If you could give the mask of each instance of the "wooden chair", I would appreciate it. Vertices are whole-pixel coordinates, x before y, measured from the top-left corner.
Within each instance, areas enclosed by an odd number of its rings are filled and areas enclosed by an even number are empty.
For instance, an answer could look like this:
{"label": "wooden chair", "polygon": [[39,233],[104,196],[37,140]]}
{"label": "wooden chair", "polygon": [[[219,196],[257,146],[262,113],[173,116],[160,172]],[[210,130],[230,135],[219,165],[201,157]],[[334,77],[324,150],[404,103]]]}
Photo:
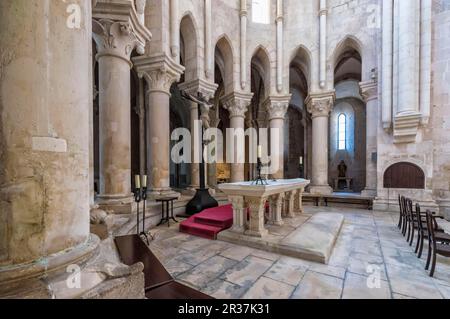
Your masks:
{"label": "wooden chair", "polygon": [[[424,239],[428,239],[429,233],[428,235],[428,230],[426,218],[426,212],[422,212],[419,204],[416,204],[416,220],[422,219],[420,223],[417,223],[418,229],[418,238],[415,252],[418,253],[418,258],[421,258],[423,250]],[[435,213],[431,213],[432,215],[432,224],[434,228],[436,240],[440,242],[450,242],[450,235],[446,234],[443,230],[439,229],[435,218],[441,218],[440,216],[436,216]]]}
{"label": "wooden chair", "polygon": [[402,232],[403,233],[403,229],[406,222],[406,220],[404,208],[404,197],[400,195],[398,196],[399,206],[399,216],[398,227]]}
{"label": "wooden chair", "polygon": [[405,205],[405,211],[407,226],[407,241],[411,247],[413,242],[414,238],[414,234],[415,232],[414,223],[415,219],[414,214],[412,207],[412,200],[408,199],[406,199],[404,203]]}
{"label": "wooden chair", "polygon": [[426,267],[425,269],[428,270],[430,266],[430,261],[431,263],[430,277],[434,276],[436,266],[437,254],[446,257],[450,257],[450,241],[439,241],[438,237],[435,230],[435,222],[433,214],[429,211],[427,211],[426,216],[428,235],[429,245],[429,249]]}
{"label": "wooden chair", "polygon": [[406,236],[407,231],[408,227],[408,223],[407,208],[407,198],[403,196],[401,197],[402,209],[403,223],[401,231],[402,231],[403,236]]}

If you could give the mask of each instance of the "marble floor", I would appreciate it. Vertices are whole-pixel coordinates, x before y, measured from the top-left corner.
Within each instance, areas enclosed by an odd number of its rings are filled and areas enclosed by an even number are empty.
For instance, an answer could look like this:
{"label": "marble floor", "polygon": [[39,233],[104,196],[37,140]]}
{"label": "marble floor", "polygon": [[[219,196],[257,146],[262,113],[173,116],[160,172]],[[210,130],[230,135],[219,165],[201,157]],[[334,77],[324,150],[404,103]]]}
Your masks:
{"label": "marble floor", "polygon": [[430,278],[424,268],[426,256],[419,260],[396,227],[397,215],[390,213],[347,208],[330,208],[306,206],[306,212],[313,214],[319,212],[337,212],[345,215],[345,221],[328,265],[324,265],[262,251],[219,241],[212,241],[179,233],[177,225],[161,227],[153,230],[155,238],[150,247],[177,280],[211,295],[216,298],[285,299],[351,299],[355,298],[370,299],[409,299],[413,298],[426,299],[450,299],[450,258],[439,258],[435,278]]}

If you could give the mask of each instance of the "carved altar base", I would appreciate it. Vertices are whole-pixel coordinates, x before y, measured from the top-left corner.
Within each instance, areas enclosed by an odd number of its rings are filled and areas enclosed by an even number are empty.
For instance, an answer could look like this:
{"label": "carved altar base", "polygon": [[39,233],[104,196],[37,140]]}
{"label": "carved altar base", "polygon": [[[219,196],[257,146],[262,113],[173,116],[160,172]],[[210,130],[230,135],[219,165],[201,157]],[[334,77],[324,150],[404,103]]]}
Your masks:
{"label": "carved altar base", "polygon": [[[321,213],[313,215],[304,214],[302,200],[304,189],[311,182],[303,179],[288,180],[269,181],[267,185],[254,185],[250,182],[246,182],[220,185],[220,190],[224,192],[233,206],[233,216],[234,220],[232,228],[219,234],[218,239],[224,241],[290,256],[322,263],[327,263],[343,223],[344,215]],[[269,211],[265,210],[269,203]]]}

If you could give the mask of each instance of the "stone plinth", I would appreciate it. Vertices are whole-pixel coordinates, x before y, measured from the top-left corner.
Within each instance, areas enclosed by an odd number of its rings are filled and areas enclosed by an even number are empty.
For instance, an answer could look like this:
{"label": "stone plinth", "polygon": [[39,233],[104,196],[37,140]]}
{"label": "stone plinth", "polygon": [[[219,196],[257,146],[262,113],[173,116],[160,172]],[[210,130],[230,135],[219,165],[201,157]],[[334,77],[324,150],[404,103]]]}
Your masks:
{"label": "stone plinth", "polygon": [[267,226],[267,235],[262,238],[247,236],[244,234],[238,234],[232,230],[228,230],[223,232],[218,235],[219,240],[263,250],[270,252],[321,263],[327,264],[330,257],[344,221],[344,216],[340,214],[318,213],[313,216],[306,214],[285,220],[284,225],[271,225]]}

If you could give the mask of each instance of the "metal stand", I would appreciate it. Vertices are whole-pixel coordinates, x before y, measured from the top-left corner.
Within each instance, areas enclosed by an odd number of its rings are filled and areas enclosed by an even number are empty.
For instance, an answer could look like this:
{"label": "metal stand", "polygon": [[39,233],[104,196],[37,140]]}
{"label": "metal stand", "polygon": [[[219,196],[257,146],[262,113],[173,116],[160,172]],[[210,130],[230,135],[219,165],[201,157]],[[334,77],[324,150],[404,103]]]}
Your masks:
{"label": "metal stand", "polygon": [[299,165],[300,177],[301,178],[303,179],[305,177],[304,172],[304,166],[305,165],[301,164]]}
{"label": "metal stand", "polygon": [[[153,239],[154,239],[152,234],[150,233],[146,233],[145,230],[145,215],[147,195],[147,187],[143,187],[145,188],[136,188],[134,191],[135,202],[137,203],[137,228],[136,232],[139,237],[144,238],[146,242],[149,246],[150,243],[149,236]],[[140,202],[143,201],[143,214],[142,227],[142,231],[140,231]]]}
{"label": "metal stand", "polygon": [[262,177],[261,172],[263,165],[260,158],[258,158],[257,163],[257,172],[258,174],[256,179],[253,183],[252,185],[269,185],[266,179]]}

